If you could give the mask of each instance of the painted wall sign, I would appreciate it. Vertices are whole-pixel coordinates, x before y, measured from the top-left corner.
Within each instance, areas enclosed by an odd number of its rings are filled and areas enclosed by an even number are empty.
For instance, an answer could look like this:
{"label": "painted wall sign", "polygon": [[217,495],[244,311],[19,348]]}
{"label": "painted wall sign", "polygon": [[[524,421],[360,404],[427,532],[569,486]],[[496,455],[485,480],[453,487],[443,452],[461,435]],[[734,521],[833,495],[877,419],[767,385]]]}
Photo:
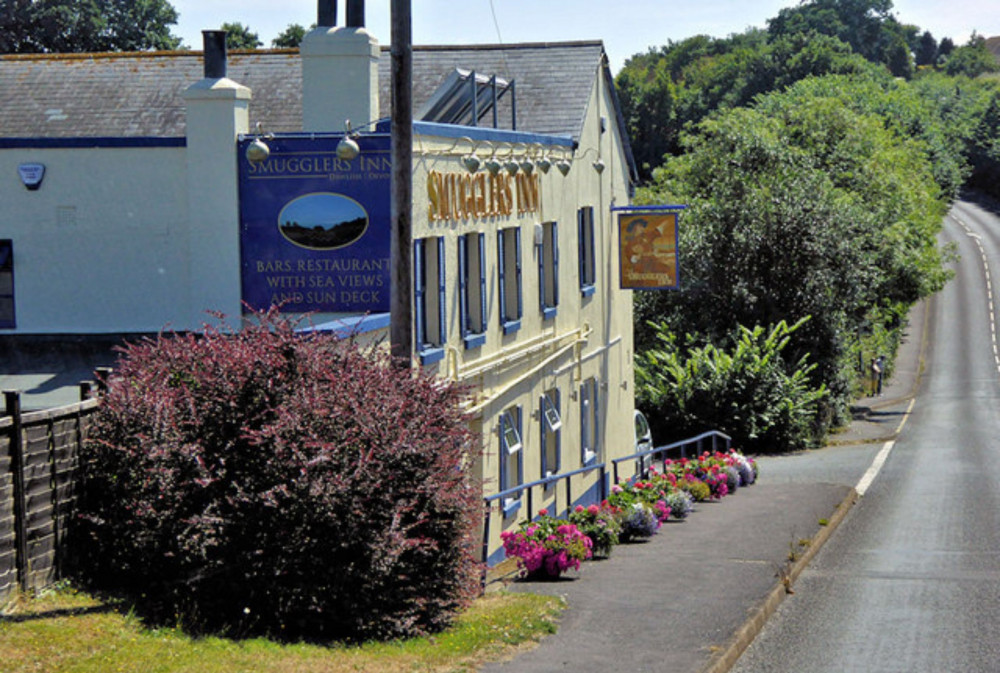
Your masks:
{"label": "painted wall sign", "polygon": [[45,168],[44,164],[36,163],[23,163],[18,166],[18,173],[24,185],[30,190],[37,190],[41,186],[45,172]]}
{"label": "painted wall sign", "polygon": [[622,289],[676,289],[678,285],[677,251],[679,214],[675,206],[672,212],[652,208],[640,210],[633,207],[627,212],[618,212],[621,285]]}
{"label": "painted wall sign", "polygon": [[361,154],[349,162],[336,156],[338,137],[276,137],[266,141],[271,151],[268,160],[254,164],[245,159],[245,150],[253,138],[240,141],[240,184],[242,299],[252,309],[262,309],[278,304],[283,312],[356,313],[389,311],[390,268],[389,258],[391,167],[389,135],[367,135],[360,137]]}

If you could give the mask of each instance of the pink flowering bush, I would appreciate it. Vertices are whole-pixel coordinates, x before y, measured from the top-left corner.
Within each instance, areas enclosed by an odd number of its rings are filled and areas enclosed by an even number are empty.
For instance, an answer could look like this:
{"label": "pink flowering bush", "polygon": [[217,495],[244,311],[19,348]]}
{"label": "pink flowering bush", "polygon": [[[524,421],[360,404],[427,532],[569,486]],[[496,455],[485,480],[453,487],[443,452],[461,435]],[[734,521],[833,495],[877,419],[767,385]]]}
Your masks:
{"label": "pink flowering bush", "polygon": [[600,505],[592,504],[586,508],[579,504],[569,516],[569,521],[573,524],[591,540],[592,546],[592,552],[594,556],[609,556],[612,548],[619,543],[619,537],[621,530],[620,511],[606,500]]}
{"label": "pink flowering bush", "polygon": [[518,558],[518,565],[524,575],[557,577],[571,568],[578,571],[581,561],[592,558],[592,540],[572,523],[548,516],[547,510],[541,509],[539,519],[522,523],[518,531],[505,531],[501,535],[506,556]]}

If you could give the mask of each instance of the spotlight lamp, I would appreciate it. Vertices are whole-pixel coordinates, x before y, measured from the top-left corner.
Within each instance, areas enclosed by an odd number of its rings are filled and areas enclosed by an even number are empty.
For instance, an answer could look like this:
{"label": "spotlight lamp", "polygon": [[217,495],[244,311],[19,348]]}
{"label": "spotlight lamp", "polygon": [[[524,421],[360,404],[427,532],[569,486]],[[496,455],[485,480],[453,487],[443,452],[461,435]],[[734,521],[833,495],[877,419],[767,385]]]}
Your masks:
{"label": "spotlight lamp", "polygon": [[569,172],[571,167],[571,163],[565,159],[561,159],[555,163],[557,169],[563,176],[567,176]]}
{"label": "spotlight lamp", "polygon": [[519,163],[520,168],[526,175],[531,176],[534,170],[535,165],[529,157],[524,157]]}
{"label": "spotlight lamp", "polygon": [[349,161],[357,157],[360,153],[360,148],[356,140],[357,135],[355,132],[352,136],[352,130],[350,120],[345,120],[345,134],[338,143],[336,147],[336,154],[339,159]]}
{"label": "spotlight lamp", "polygon": [[468,155],[464,156],[461,160],[464,167],[470,174],[475,174],[479,169],[481,165],[481,161],[473,152]]}
{"label": "spotlight lamp", "polygon": [[245,151],[245,158],[253,164],[262,163],[268,159],[270,155],[270,149],[264,140],[273,139],[273,135],[263,133],[261,123],[257,121],[255,137],[247,147]]}
{"label": "spotlight lamp", "polygon": [[503,168],[503,164],[492,155],[489,159],[487,159],[484,165],[488,172],[493,176],[498,175]]}
{"label": "spotlight lamp", "polygon": [[535,163],[538,168],[543,174],[547,174],[552,166],[552,162],[547,155],[543,154]]}
{"label": "spotlight lamp", "polygon": [[598,174],[602,174],[606,166],[602,159],[600,158],[593,162],[593,167]]}

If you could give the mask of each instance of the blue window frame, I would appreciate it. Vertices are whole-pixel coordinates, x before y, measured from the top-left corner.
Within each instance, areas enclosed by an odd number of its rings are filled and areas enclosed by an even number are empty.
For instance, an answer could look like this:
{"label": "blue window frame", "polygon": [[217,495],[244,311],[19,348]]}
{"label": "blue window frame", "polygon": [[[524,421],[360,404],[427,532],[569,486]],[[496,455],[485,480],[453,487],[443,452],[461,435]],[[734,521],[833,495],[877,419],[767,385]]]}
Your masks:
{"label": "blue window frame", "polygon": [[485,235],[481,233],[470,233],[458,237],[459,262],[460,318],[462,338],[467,349],[478,347],[484,343],[487,320],[486,303],[486,274]]}
{"label": "blue window frame", "polygon": [[558,273],[559,256],[558,251],[558,231],[556,222],[547,222],[542,224],[542,242],[539,257],[539,290],[540,306],[544,319],[550,319],[556,315],[559,298]]}
{"label": "blue window frame", "polygon": [[521,257],[521,227],[514,227],[498,230],[498,262],[500,321],[504,334],[510,334],[520,329],[523,308],[522,301]]}
{"label": "blue window frame", "polygon": [[558,474],[561,468],[561,432],[562,422],[560,412],[560,392],[555,388],[544,392],[540,399],[541,445],[541,474],[542,478]]}
{"label": "blue window frame", "polygon": [[600,455],[599,400],[598,391],[598,384],[596,378],[590,378],[581,385],[580,393],[581,425],[581,463],[585,466],[598,462]]}
{"label": "blue window frame", "polygon": [[12,239],[2,239],[0,243],[0,328],[16,328],[15,312],[14,267]]}
{"label": "blue window frame", "polygon": [[416,347],[421,364],[429,364],[443,359],[446,339],[444,237],[414,239],[414,295]]}
{"label": "blue window frame", "polygon": [[579,209],[578,214],[579,277],[581,293],[584,296],[590,296],[595,292],[596,278],[596,253],[594,223],[594,210],[592,206],[587,206]]}
{"label": "blue window frame", "polygon": [[[520,406],[514,406],[501,413],[499,428],[501,453],[500,460],[500,492],[519,486],[523,482],[523,449],[521,429],[522,417]],[[520,507],[521,492],[503,498],[502,504],[505,516],[511,514]]]}

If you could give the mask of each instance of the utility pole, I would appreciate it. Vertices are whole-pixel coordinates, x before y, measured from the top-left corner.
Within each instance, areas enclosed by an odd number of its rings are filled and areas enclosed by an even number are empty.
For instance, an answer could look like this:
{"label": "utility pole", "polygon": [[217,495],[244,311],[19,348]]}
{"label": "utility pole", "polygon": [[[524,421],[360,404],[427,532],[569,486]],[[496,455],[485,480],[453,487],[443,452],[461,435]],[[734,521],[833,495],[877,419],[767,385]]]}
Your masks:
{"label": "utility pole", "polygon": [[392,227],[390,249],[392,276],[390,295],[390,346],[393,362],[400,367],[411,368],[413,349],[412,291],[412,139],[413,135],[412,114],[412,29],[410,0],[391,0],[391,148],[392,164],[391,187],[391,211]]}

